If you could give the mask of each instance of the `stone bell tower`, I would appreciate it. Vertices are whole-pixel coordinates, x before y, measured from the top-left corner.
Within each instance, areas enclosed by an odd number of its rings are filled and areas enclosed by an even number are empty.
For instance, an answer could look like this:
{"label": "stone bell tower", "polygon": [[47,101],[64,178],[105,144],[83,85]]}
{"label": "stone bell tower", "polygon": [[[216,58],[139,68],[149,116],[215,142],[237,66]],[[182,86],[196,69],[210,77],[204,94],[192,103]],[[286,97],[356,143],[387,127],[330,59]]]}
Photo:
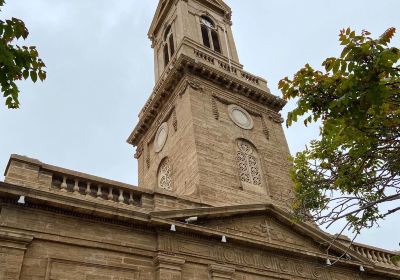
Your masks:
{"label": "stone bell tower", "polygon": [[139,115],[139,122],[127,141],[137,148],[135,156],[139,164],[139,186],[157,192],[179,198],[193,199],[204,204],[216,206],[273,202],[283,205],[291,195],[293,187],[288,174],[289,165],[288,161],[289,151],[282,127],[282,119],[279,113],[286,102],[270,93],[266,80],[244,71],[240,63],[231,29],[231,9],[221,0],[161,0],[159,4],[148,34],[154,50],[155,72],[156,84],[154,90]]}

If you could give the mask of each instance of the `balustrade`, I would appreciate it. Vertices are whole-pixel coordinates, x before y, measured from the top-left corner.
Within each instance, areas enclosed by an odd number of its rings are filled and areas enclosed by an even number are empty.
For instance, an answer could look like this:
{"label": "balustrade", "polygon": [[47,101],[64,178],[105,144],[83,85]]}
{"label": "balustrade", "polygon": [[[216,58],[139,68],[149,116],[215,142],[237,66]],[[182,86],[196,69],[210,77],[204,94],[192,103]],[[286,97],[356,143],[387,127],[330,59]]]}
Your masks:
{"label": "balustrade", "polygon": [[215,61],[217,61],[217,65],[222,69],[235,75],[238,75],[238,72],[240,72],[240,77],[244,79],[249,82],[259,85],[259,78],[247,72],[241,70],[236,67],[216,58],[213,57],[197,49],[193,49],[195,55],[199,58],[203,60],[212,64],[215,64]]}
{"label": "balustrade", "polygon": [[129,189],[118,186],[107,185],[107,186],[98,183],[80,179],[78,178],[72,178],[65,175],[53,175],[52,182],[52,187],[66,193],[71,193],[76,195],[80,195],[87,198],[95,198],[101,200],[122,204],[126,205],[141,206],[141,196],[134,193],[134,191]]}
{"label": "balustrade", "polygon": [[393,253],[382,251],[368,247],[363,247],[357,244],[356,244],[352,246],[355,251],[375,263],[380,264],[393,266],[399,268],[400,268],[400,263],[396,262],[395,262],[391,259],[395,256]]}

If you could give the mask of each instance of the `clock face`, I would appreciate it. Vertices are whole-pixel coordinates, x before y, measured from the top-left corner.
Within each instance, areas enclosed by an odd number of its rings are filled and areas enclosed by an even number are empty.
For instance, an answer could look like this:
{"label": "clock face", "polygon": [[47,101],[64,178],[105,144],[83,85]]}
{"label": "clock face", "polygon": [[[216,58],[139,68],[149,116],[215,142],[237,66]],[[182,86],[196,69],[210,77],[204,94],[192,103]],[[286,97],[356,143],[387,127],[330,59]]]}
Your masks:
{"label": "clock face", "polygon": [[156,135],[154,144],[154,148],[156,153],[160,152],[163,148],[164,147],[168,137],[168,125],[167,123],[163,123],[159,128]]}
{"label": "clock face", "polygon": [[230,105],[228,108],[230,118],[236,125],[244,129],[249,130],[253,128],[253,120],[248,112],[244,109],[236,105]]}

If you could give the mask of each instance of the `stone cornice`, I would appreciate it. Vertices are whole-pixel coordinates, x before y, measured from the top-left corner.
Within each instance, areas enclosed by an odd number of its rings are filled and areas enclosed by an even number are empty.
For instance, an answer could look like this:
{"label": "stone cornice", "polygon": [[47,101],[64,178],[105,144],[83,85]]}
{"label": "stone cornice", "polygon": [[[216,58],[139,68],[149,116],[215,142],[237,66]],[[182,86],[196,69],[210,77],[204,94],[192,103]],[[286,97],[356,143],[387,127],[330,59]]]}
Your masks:
{"label": "stone cornice", "polygon": [[[353,261],[362,263],[364,267],[386,275],[395,276],[399,276],[400,262],[395,266],[392,264],[390,265],[366,255],[360,249],[354,248],[357,246],[366,250],[369,248],[375,252],[380,257],[384,253],[394,257],[396,253],[391,251],[356,243],[352,246],[349,252],[349,245],[335,240],[335,237],[318,229],[314,226],[306,223],[294,223],[288,213],[276,205],[272,204],[261,204],[243,205],[219,207],[200,208],[196,209],[176,210],[151,212],[152,220],[156,217],[174,220],[176,225],[185,219],[191,217],[196,217],[199,219],[212,219],[237,216],[240,215],[248,215],[252,216],[263,213],[275,216],[277,219],[293,229],[311,238],[316,242],[320,244],[332,244],[331,249],[340,254],[344,252],[348,253]],[[219,233],[214,233],[218,236],[225,233]],[[238,237],[226,235],[234,239]],[[307,255],[307,252],[301,253]],[[288,250],[292,250],[290,247]]]}
{"label": "stone cornice", "polygon": [[22,250],[26,250],[26,248],[33,240],[33,236],[31,235],[16,232],[8,230],[2,229],[0,227],[0,247],[5,247]]}
{"label": "stone cornice", "polygon": [[[298,249],[283,245],[276,245],[256,239],[216,230],[193,224],[188,224],[175,220],[171,220],[172,216],[179,219],[190,216],[207,217],[211,219],[247,213],[252,215],[266,211],[290,226],[295,230],[312,238],[320,243],[327,242],[329,236],[309,225],[303,224],[293,224],[288,214],[271,204],[263,205],[246,205],[223,207],[217,207],[183,210],[156,212],[147,213],[101,205],[88,201],[84,201],[70,197],[66,198],[56,194],[47,193],[40,190],[31,190],[27,193],[27,188],[8,184],[0,183],[0,195],[1,205],[14,205],[18,207],[28,208],[86,219],[92,219],[97,221],[146,230],[153,230],[169,232],[170,225],[175,224],[179,232],[184,234],[201,236],[207,239],[219,240],[224,234],[230,242],[256,248],[263,248],[286,254],[296,255],[300,257],[325,259],[327,255],[321,252],[320,254]],[[398,277],[398,270],[391,267],[384,268],[375,264],[368,259],[354,252],[349,252],[351,259],[338,262],[345,266],[358,267],[361,263],[369,271]],[[332,247],[332,252],[346,252],[347,246],[335,242]],[[23,243],[30,242],[31,237],[6,235],[10,238]],[[27,195],[25,205],[17,206],[18,195]]]}
{"label": "stone cornice", "polygon": [[[217,62],[211,57],[204,60],[195,58],[197,50],[192,46],[183,44],[177,56],[169,66],[170,70],[164,73],[141,112],[139,122],[127,140],[128,143],[137,146],[143,136],[147,131],[167,101],[174,92],[177,86],[183,77],[189,75],[197,76],[203,79],[211,81],[220,87],[227,89],[231,91],[244,96],[273,111],[278,112],[286,105],[286,101],[270,93],[268,88],[261,87],[258,83],[258,78],[238,69],[233,72],[220,64],[223,62]],[[194,56],[189,54],[191,50],[195,52]],[[215,63],[221,67],[216,67]]]}
{"label": "stone cornice", "polygon": [[[306,250],[302,250],[288,246],[282,244],[278,245],[251,238],[226,232],[201,226],[198,226],[194,224],[189,224],[181,222],[159,218],[155,216],[151,216],[151,225],[159,227],[157,228],[163,227],[166,231],[169,230],[171,224],[174,224],[178,233],[190,236],[197,236],[205,238],[209,240],[215,240],[220,242],[222,236],[225,235],[229,243],[241,244],[242,245],[262,249],[269,251],[279,252],[283,254],[287,254],[305,258],[317,258],[324,262],[326,262],[327,254],[322,252],[320,253],[310,252]],[[369,260],[359,256],[355,252],[353,260],[337,260],[341,265],[357,267],[361,264],[367,269],[373,270],[373,265]],[[334,245],[332,251],[341,252],[347,252],[346,247],[339,244],[342,248],[338,248]],[[333,255],[328,255],[333,258]]]}

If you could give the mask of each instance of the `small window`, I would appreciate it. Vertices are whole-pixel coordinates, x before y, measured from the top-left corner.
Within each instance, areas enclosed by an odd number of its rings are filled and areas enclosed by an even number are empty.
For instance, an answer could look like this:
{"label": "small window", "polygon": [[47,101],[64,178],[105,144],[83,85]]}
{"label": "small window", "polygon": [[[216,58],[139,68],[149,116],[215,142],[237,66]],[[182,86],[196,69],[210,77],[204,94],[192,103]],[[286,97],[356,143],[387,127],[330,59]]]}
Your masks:
{"label": "small window", "polygon": [[173,35],[171,26],[169,25],[166,29],[164,33],[163,40],[164,38],[163,47],[164,65],[167,66],[175,52],[174,37]]}
{"label": "small window", "polygon": [[204,47],[205,46],[219,53],[221,53],[221,48],[218,33],[218,31],[213,21],[209,18],[205,16],[201,16],[201,30]]}

